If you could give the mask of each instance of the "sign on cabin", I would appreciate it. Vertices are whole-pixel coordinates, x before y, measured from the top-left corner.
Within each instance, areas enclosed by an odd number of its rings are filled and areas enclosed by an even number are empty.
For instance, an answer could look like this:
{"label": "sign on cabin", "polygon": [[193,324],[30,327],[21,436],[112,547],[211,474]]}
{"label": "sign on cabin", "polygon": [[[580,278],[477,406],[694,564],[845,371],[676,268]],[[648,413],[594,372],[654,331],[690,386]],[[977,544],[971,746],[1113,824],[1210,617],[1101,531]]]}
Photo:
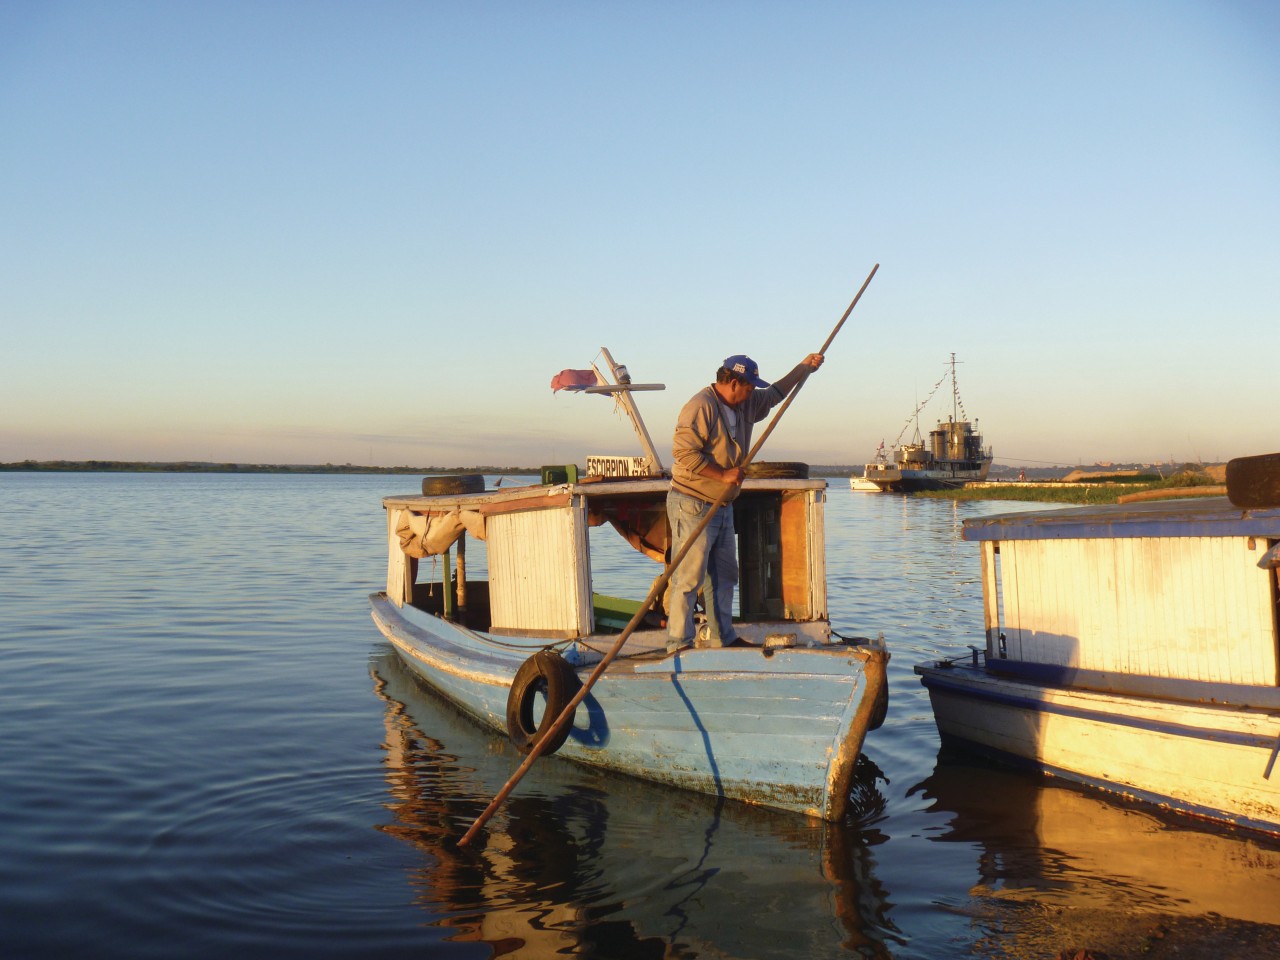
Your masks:
{"label": "sign on cabin", "polygon": [[586,461],[586,475],[602,477],[646,477],[651,475],[646,457],[634,456],[587,456]]}

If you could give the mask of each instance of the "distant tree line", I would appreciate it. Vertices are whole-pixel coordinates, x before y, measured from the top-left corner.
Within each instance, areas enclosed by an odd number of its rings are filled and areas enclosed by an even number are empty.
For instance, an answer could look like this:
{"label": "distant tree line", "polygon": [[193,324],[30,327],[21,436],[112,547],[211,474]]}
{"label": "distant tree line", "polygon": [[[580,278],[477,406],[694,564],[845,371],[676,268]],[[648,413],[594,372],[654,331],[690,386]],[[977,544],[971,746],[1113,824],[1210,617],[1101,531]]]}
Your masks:
{"label": "distant tree line", "polygon": [[[539,475],[542,466],[503,467],[490,465],[458,467],[404,465],[388,467],[347,464],[257,464],[192,461],[161,462],[100,460],[41,460],[27,460],[0,464],[0,471],[173,473],[316,474],[450,474],[473,473],[493,475]],[[812,464],[809,468],[811,477],[845,477],[862,468],[849,465]]]}
{"label": "distant tree line", "polygon": [[[504,467],[489,465],[459,467],[403,465],[388,467],[341,464],[258,464],[191,461],[160,462],[101,460],[28,460],[0,464],[0,471],[191,473],[302,474],[448,474],[475,473],[493,475],[539,475],[542,466]],[[1012,479],[1020,476],[1029,480],[1060,479],[1073,468],[1058,466],[1023,467],[994,464],[990,473],[991,479]],[[862,472],[863,464],[809,464],[809,474],[815,477],[845,477]],[[1186,464],[1179,470],[1165,465],[1162,476],[1174,472],[1191,473],[1200,465]],[[1150,464],[1112,465],[1112,469],[1145,467],[1144,474],[1149,472]],[[1143,475],[1141,481],[1160,478]],[[1130,483],[1139,478],[1129,477]]]}
{"label": "distant tree line", "polygon": [[190,473],[246,473],[317,474],[441,474],[474,473],[507,475],[518,474],[539,474],[539,467],[500,467],[489,465],[465,467],[413,466],[406,465],[387,467],[327,463],[310,465],[221,463],[192,461],[156,462],[90,460],[79,461],[59,460],[45,461],[26,460],[0,464],[0,471]]}

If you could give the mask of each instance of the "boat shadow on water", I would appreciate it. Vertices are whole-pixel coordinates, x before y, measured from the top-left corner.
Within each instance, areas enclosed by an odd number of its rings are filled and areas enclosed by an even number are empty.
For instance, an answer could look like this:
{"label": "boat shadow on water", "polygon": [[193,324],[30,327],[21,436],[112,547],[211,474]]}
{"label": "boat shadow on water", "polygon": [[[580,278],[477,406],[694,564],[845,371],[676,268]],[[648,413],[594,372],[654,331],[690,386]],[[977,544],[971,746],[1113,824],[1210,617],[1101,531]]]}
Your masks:
{"label": "boat shadow on water", "polygon": [[456,943],[486,943],[502,956],[694,957],[893,956],[891,946],[906,942],[889,918],[886,892],[875,878],[873,849],[886,839],[874,826],[886,806],[873,762],[861,759],[848,818],[842,823],[830,823],[591,770],[554,756],[538,762],[487,827],[482,842],[461,849],[457,843],[522,759],[509,743],[478,728],[419,682],[389,646],[370,662],[375,691],[385,704],[385,761],[391,818],[377,828],[409,843],[424,855],[411,880],[417,901]]}

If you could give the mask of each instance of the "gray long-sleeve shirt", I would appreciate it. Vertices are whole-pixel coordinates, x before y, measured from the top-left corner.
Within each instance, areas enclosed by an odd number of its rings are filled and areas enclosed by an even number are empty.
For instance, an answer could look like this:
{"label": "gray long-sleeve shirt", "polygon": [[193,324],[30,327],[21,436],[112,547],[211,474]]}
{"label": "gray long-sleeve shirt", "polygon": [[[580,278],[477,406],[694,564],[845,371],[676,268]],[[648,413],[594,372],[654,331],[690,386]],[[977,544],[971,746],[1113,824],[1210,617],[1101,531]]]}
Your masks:
{"label": "gray long-sleeve shirt", "polygon": [[[754,423],[764,419],[770,410],[785,398],[794,386],[812,372],[812,368],[801,362],[785,376],[768,387],[756,389],[740,404],[732,408],[737,424],[731,428],[726,415],[727,407],[719,398],[713,385],[702,389],[685,404],[678,418],[673,441],[672,485],[674,489],[713,503],[725,492],[727,485],[703,474],[705,467],[712,463],[723,469],[740,466],[749,452]],[[724,502],[735,499],[741,487],[732,487]]]}

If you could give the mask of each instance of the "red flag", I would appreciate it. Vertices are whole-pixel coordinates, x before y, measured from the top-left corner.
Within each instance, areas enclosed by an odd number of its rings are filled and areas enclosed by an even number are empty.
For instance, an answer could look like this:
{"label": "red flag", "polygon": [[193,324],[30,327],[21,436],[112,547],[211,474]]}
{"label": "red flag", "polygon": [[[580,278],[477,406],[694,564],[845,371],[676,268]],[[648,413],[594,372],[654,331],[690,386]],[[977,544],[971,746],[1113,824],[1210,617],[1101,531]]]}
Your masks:
{"label": "red flag", "polygon": [[551,379],[551,387],[554,392],[564,389],[578,389],[596,385],[597,379],[594,370],[589,369],[583,370],[565,369]]}

